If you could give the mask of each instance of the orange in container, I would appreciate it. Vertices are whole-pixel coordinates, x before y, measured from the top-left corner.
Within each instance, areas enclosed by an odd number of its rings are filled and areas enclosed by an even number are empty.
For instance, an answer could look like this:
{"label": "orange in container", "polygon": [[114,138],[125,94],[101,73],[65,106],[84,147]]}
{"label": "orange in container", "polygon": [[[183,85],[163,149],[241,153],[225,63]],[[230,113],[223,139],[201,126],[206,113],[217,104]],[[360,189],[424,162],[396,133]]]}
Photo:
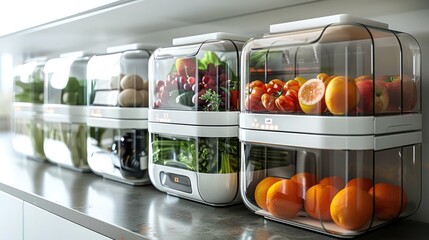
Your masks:
{"label": "orange in container", "polygon": [[294,218],[298,213],[301,209],[303,205],[301,196],[299,196],[299,185],[295,182],[288,179],[284,179],[273,184],[268,190],[266,198],[266,205],[268,210],[273,216],[285,219]]}

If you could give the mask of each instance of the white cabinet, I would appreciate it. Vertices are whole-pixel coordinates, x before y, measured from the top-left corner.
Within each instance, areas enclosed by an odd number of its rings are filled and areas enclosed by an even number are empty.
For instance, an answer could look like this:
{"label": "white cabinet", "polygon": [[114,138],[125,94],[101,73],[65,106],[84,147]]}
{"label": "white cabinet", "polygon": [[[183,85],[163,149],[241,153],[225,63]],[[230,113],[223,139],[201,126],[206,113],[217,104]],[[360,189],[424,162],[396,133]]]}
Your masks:
{"label": "white cabinet", "polygon": [[96,240],[107,240],[111,239],[104,236],[79,225],[39,208],[35,206],[25,202],[24,205],[24,240],[38,240],[42,239],[51,240],[57,239],[66,240],[87,239]]}
{"label": "white cabinet", "polygon": [[0,191],[0,239],[17,240],[23,240],[23,201],[15,197]]}

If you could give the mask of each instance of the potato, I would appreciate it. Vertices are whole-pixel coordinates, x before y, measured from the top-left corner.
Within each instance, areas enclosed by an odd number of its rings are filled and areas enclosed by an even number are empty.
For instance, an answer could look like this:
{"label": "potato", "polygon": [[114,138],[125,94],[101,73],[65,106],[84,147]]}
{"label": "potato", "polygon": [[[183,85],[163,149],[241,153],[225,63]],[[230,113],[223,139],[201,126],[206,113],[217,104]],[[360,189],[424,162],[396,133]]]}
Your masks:
{"label": "potato", "polygon": [[141,106],[144,107],[148,107],[148,91],[143,89],[144,90],[140,90],[139,92],[142,97],[143,101],[142,99],[142,103]]}
{"label": "potato", "polygon": [[143,79],[139,76],[135,74],[126,74],[121,80],[120,85],[122,89],[132,89],[139,90],[143,89]]}
{"label": "potato", "polygon": [[143,80],[143,88],[141,89],[146,90],[150,90],[148,89],[149,81],[147,80]]}
{"label": "potato", "polygon": [[143,98],[141,94],[137,91],[134,89],[125,89],[121,92],[120,93],[118,99],[118,104],[122,107],[130,107],[141,106],[143,102]]}

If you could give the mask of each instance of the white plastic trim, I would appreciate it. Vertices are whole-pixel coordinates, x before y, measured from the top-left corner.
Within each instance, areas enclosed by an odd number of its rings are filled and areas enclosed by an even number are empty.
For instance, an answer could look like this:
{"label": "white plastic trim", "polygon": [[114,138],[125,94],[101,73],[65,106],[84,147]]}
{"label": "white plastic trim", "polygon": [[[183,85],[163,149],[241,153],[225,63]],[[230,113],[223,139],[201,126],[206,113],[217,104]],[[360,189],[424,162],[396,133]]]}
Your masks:
{"label": "white plastic trim", "polygon": [[130,43],[132,44],[127,44],[123,45],[113,46],[106,48],[106,52],[109,53],[115,53],[127,51],[132,50],[136,50],[145,49],[146,47],[144,44],[140,43]]}
{"label": "white plastic trim", "polygon": [[173,135],[189,136],[200,137],[214,137],[212,138],[221,137],[238,137],[238,126],[198,126],[175,124],[170,124],[149,122],[148,129],[150,133],[166,134]]}
{"label": "white plastic trim", "polygon": [[170,123],[191,125],[217,126],[229,126],[238,125],[239,121],[239,111],[227,112],[215,112],[193,111],[183,111],[167,110],[149,109],[149,122]]}
{"label": "white plastic trim", "polygon": [[217,40],[226,39],[238,41],[246,41],[250,38],[248,37],[234,34],[223,32],[215,32],[211,33],[197,35],[178,38],[174,38],[172,42],[174,46],[175,45],[179,45],[190,44],[201,43],[207,40]]}
{"label": "white plastic trim", "polygon": [[334,15],[316,18],[295,21],[283,23],[275,24],[270,26],[270,32],[272,33],[287,32],[310,29],[314,28],[323,27],[335,23],[351,23],[351,22],[364,24],[365,25],[377,27],[386,29],[388,28],[388,24],[372,20],[346,14],[337,14],[339,15]]}
{"label": "white plastic trim", "polygon": [[91,127],[111,128],[116,129],[147,129],[148,127],[148,121],[146,120],[141,120],[119,119],[98,118],[94,117],[88,117],[87,120],[87,125]]}
{"label": "white plastic trim", "polygon": [[88,116],[93,117],[105,118],[124,119],[140,119],[147,120],[148,118],[148,108],[146,107],[127,108],[123,107],[113,107],[93,106],[89,106],[88,109]]}

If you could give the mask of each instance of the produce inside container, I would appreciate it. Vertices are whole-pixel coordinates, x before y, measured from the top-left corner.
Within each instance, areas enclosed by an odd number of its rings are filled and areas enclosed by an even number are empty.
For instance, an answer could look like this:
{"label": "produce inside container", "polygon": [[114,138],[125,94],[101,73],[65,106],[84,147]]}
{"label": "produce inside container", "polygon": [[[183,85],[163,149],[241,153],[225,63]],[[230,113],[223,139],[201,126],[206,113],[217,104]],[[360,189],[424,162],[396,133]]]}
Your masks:
{"label": "produce inside container", "polygon": [[[352,237],[363,233],[371,229],[411,215],[416,211],[420,203],[421,197],[420,187],[421,183],[421,144],[396,147],[375,151],[370,149],[366,150],[336,150],[307,148],[255,143],[244,143],[243,152],[243,171],[241,179],[241,192],[246,206],[254,212],[267,218],[339,237]],[[273,157],[273,153],[282,153],[277,157]]]}
{"label": "produce inside container", "polygon": [[45,121],[44,146],[43,148],[45,152],[47,159],[52,162],[59,165],[77,170],[87,171],[89,168],[87,161],[87,128],[86,123],[51,122],[49,121]]}
{"label": "produce inside container", "polygon": [[54,58],[47,61],[44,69],[46,81],[48,81],[45,91],[46,98],[45,102],[46,104],[65,105],[73,105],[82,106],[87,104],[87,86],[86,69],[89,58],[88,56],[68,56],[66,57]]}
{"label": "produce inside container", "polygon": [[88,64],[88,80],[90,81],[89,90],[90,97],[89,106],[121,107],[125,108],[130,107],[148,107],[148,78],[147,67],[150,54],[147,50],[128,50],[120,52],[92,56]]}
{"label": "produce inside container", "polygon": [[21,65],[18,65],[14,70],[14,102],[32,103],[39,104],[43,104],[44,100],[44,74],[43,70],[45,61],[30,61]]}
{"label": "produce inside container", "polygon": [[242,60],[242,86],[244,98],[242,102],[242,109],[248,113],[291,114],[298,115],[347,116],[364,116],[389,115],[420,112],[421,92],[421,84],[420,73],[421,63],[420,48],[416,40],[408,34],[391,30],[354,23],[347,22],[329,24],[325,26],[301,30],[278,32],[269,34],[263,38],[256,38],[249,41],[243,49]]}
{"label": "produce inside container", "polygon": [[41,113],[23,112],[14,112],[13,131],[13,138],[12,143],[14,150],[18,152],[31,159],[40,160],[45,160],[46,158],[43,148],[44,140],[44,132],[43,119]]}
{"label": "produce inside container", "polygon": [[240,89],[239,76],[239,53],[244,42],[243,40],[238,41],[226,40],[209,40],[162,48],[158,48],[152,55],[149,66],[152,72],[151,81],[151,90],[150,106],[154,109],[161,109],[193,111],[235,111],[239,110],[239,93]]}
{"label": "produce inside container", "polygon": [[[90,167],[95,173],[118,180],[118,178],[122,178],[130,180],[146,180],[142,183],[146,183],[149,181],[147,172],[148,166],[148,132],[144,129],[122,129],[98,127],[89,127],[88,160]],[[132,182],[133,184],[137,184],[139,182]]]}
{"label": "produce inside container", "polygon": [[237,173],[239,170],[239,154],[238,156],[239,147],[238,138],[197,137],[171,136],[163,134],[153,134],[151,143],[152,145],[152,162],[155,164],[202,173],[218,174]]}

